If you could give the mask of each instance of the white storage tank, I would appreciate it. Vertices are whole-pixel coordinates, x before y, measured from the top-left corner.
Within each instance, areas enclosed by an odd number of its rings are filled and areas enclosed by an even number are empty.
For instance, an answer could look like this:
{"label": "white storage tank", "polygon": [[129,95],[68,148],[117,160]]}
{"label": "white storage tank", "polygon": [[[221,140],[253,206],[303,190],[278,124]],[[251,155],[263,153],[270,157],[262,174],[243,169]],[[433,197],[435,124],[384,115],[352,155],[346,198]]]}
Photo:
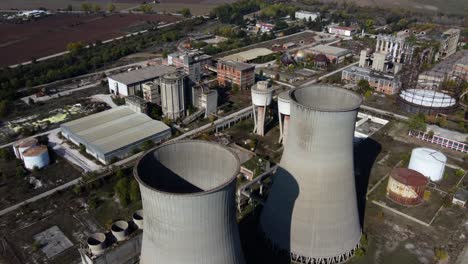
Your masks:
{"label": "white storage tank", "polygon": [[35,138],[25,138],[27,139],[23,139],[17,142],[13,145],[13,149],[16,157],[19,159],[23,159],[23,157],[22,153],[28,149],[34,146],[37,146],[38,142],[39,141]]}
{"label": "white storage tank", "polygon": [[412,152],[408,168],[416,171],[422,174],[427,177],[432,181],[440,181],[443,177],[444,171],[447,160],[446,156],[439,151],[427,148],[415,148]]}
{"label": "white storage tank", "polygon": [[36,166],[37,169],[41,169],[49,164],[49,155],[47,146],[41,145],[37,146],[35,146],[31,147],[22,153],[25,167],[29,170],[33,170]]}

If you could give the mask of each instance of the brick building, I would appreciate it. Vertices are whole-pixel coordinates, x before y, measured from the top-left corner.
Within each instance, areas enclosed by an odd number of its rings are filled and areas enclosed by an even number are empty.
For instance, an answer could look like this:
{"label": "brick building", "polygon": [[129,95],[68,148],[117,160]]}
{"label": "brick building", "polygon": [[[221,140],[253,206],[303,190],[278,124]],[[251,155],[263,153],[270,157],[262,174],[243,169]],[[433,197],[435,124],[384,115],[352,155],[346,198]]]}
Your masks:
{"label": "brick building", "polygon": [[217,68],[217,74],[218,84],[221,86],[237,85],[241,89],[246,89],[253,85],[255,81],[255,66],[246,63],[230,61],[218,61]]}

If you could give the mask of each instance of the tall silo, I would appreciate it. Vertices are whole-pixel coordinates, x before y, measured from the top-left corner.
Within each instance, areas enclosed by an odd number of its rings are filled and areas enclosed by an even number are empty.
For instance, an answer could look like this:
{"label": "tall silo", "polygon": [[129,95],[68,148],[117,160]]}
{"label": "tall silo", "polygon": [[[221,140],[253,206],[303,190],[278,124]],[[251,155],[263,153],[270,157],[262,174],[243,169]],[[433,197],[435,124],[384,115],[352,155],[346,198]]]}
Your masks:
{"label": "tall silo", "polygon": [[280,134],[279,143],[283,142],[283,144],[286,144],[288,127],[289,126],[290,112],[290,102],[289,91],[284,91],[278,95],[278,115],[280,126]]}
{"label": "tall silo", "polygon": [[236,219],[235,204],[235,195],[236,177],[239,172],[239,160],[235,154],[226,148],[213,143],[202,141],[180,141],[161,146],[145,154],[138,162],[134,170],[134,174],[140,186],[144,213],[143,223],[144,227],[142,243],[141,264],[161,263],[182,264],[188,263],[213,264],[245,264],[241,247]]}
{"label": "tall silo", "polygon": [[288,138],[279,167],[274,175],[272,187],[264,207],[260,220],[262,231],[277,249],[289,252],[292,260],[301,263],[337,263],[345,261],[351,257],[359,244],[361,234],[356,195],[353,159],[353,137],[357,112],[362,100],[360,96],[347,90],[325,85],[314,85],[306,87],[293,89],[290,93],[291,103],[291,115],[288,132]]}
{"label": "tall silo", "polygon": [[267,106],[271,104],[272,99],[273,89],[269,88],[269,85],[267,81],[258,81],[251,89],[251,94],[253,109],[255,125],[253,132],[260,136],[264,136],[264,131],[265,121]]}
{"label": "tall silo", "polygon": [[177,73],[173,73],[165,75],[160,79],[161,103],[163,113],[165,117],[175,120],[176,119],[184,116],[185,111],[186,107],[185,100],[185,87],[184,82],[185,76],[181,73],[175,72]]}

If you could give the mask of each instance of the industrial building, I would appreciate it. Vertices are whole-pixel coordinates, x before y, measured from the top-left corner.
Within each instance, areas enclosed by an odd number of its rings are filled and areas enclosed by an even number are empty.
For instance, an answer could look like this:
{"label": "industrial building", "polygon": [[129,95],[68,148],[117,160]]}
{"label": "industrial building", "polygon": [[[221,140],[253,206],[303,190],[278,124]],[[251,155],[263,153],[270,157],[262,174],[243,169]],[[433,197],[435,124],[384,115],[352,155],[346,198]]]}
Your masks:
{"label": "industrial building", "polygon": [[240,52],[223,57],[221,60],[226,61],[242,62],[247,63],[252,61],[260,57],[266,56],[275,53],[271,50],[266,48],[255,48],[249,50]]}
{"label": "industrial building", "polygon": [[269,32],[273,30],[275,26],[273,24],[269,23],[261,22],[257,22],[256,25],[256,29],[260,31],[262,33],[264,33]]}
{"label": "industrial building", "polygon": [[26,138],[14,143],[13,146],[13,150],[15,155],[17,159],[23,159],[23,152],[30,148],[38,145],[39,143],[37,139],[35,138]]}
{"label": "industrial building", "polygon": [[342,80],[347,83],[352,83],[357,84],[361,80],[367,80],[370,86],[374,88],[378,92],[385,94],[392,95],[397,94],[401,87],[400,77],[397,75],[381,73],[367,68],[354,66],[347,68],[342,71]]}
{"label": "industrial building", "polygon": [[152,82],[148,82],[143,84],[143,99],[146,101],[151,103],[160,105],[161,103],[160,93],[159,84]]}
{"label": "industrial building", "polygon": [[104,164],[109,164],[113,158],[124,158],[131,154],[133,150],[139,149],[145,141],[151,141],[158,143],[168,139],[171,135],[171,131],[169,127],[162,122],[151,119],[147,115],[135,112],[127,106],[122,106],[95,114],[60,125],[62,135],[67,139],[79,146],[83,146],[88,154],[92,156]]}
{"label": "industrial building", "polygon": [[349,37],[357,33],[357,29],[352,27],[336,26],[329,26],[328,29],[328,33],[333,34],[344,36],[348,36]]}
{"label": "industrial building", "polygon": [[204,117],[206,118],[210,116],[211,114],[216,113],[218,105],[218,92],[215,90],[211,90],[205,87],[201,86],[194,86],[193,88],[192,86],[191,99],[192,99],[191,104],[195,107],[197,107],[200,111],[204,112]]}
{"label": "industrial building", "polygon": [[278,95],[278,117],[280,130],[280,134],[279,143],[283,142],[283,145],[286,144],[290,117],[290,102],[289,91],[284,91]]}
{"label": "industrial building", "polygon": [[254,133],[260,136],[264,136],[264,131],[266,114],[268,105],[270,105],[272,100],[273,90],[269,85],[268,81],[258,81],[251,89],[251,95],[254,118],[255,124],[253,132]]}
{"label": "industrial building", "polygon": [[295,14],[295,19],[299,19],[309,21],[315,21],[320,17],[320,13],[316,12],[313,12],[301,10],[302,11],[296,11]]}
{"label": "industrial building", "polygon": [[159,78],[164,75],[176,72],[176,68],[175,67],[160,65],[156,65],[143,68],[122,73],[108,77],[109,92],[114,95],[125,96],[133,95],[137,95],[144,92],[142,87],[144,83],[158,81]]}
{"label": "industrial building", "polygon": [[306,50],[304,50],[308,53],[310,53],[316,55],[323,54],[327,57],[328,61],[335,64],[342,63],[346,57],[351,56],[352,56],[352,54],[350,50],[332,46],[328,45],[318,45]]}
{"label": "industrial building", "polygon": [[444,32],[443,33],[439,38],[440,45],[438,53],[438,57],[442,59],[444,59],[454,54],[457,50],[457,48],[460,36],[461,30],[459,29],[454,28],[450,28]]}
{"label": "industrial building", "polygon": [[173,73],[162,76],[160,80],[161,100],[161,104],[163,115],[167,118],[174,120],[185,116],[186,105],[185,90],[185,76],[180,73]]}
{"label": "industrial building", "polygon": [[255,80],[255,66],[246,63],[230,61],[226,61],[220,60],[217,65],[217,78],[219,86],[232,86],[237,85],[238,88],[242,89],[246,89],[250,87],[254,84]]}
{"label": "industrial building", "polygon": [[34,146],[29,148],[22,153],[25,167],[27,170],[41,169],[47,166],[50,162],[48,150],[47,146],[43,145],[37,145],[39,146]]}
{"label": "industrial building", "polygon": [[125,98],[125,105],[129,107],[132,111],[139,113],[148,114],[148,105],[147,101],[142,98],[139,97],[134,95],[132,95]]}
{"label": "industrial building", "polygon": [[445,166],[447,161],[447,157],[442,153],[436,150],[431,149],[427,148],[416,148],[412,150],[410,161],[408,167],[408,168],[416,171],[422,174],[427,177],[432,181],[436,182],[442,180],[444,174]]}
{"label": "industrial building", "polygon": [[202,75],[208,73],[207,67],[212,65],[212,57],[208,55],[198,51],[191,51],[189,52],[180,52],[169,54],[167,59],[168,65],[172,65],[178,68],[182,68],[184,72],[192,82],[197,83],[201,80]]}
{"label": "industrial building", "polygon": [[410,169],[404,168],[395,168],[390,174],[387,187],[387,197],[394,202],[401,205],[408,206],[412,206],[417,205],[423,202],[424,192],[428,181],[426,177],[420,173],[416,171]]}
{"label": "industrial building", "polygon": [[270,192],[264,205],[260,221],[262,231],[276,249],[288,252],[293,262],[306,264],[315,263],[331,264],[344,262],[351,258],[358,247],[361,236],[361,229],[359,219],[355,183],[353,149],[353,137],[357,112],[363,100],[360,96],[347,90],[326,85],[312,85],[291,90],[290,95],[290,109],[291,113],[288,131],[288,137],[280,163],[273,177],[273,182]]}
{"label": "industrial building", "polygon": [[163,145],[145,154],[137,163],[134,170],[134,175],[140,186],[144,215],[143,222],[144,228],[140,264],[160,263],[183,264],[189,263],[196,264],[245,264],[236,220],[235,203],[236,178],[239,173],[239,160],[236,154],[223,146],[209,142],[188,140],[175,142]]}

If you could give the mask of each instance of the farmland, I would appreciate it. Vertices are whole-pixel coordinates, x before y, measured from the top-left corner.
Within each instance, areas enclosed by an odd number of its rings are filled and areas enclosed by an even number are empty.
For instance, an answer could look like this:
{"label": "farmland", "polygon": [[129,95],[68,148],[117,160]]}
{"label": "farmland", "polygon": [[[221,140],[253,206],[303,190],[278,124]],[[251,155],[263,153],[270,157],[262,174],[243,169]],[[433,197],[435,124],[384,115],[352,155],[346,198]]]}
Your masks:
{"label": "farmland", "polygon": [[156,25],[159,22],[173,22],[179,19],[173,16],[165,15],[128,14],[100,15],[70,15],[60,14],[30,22],[21,24],[0,24],[0,35],[3,36],[0,42],[0,66],[6,66],[11,65],[61,52],[65,50],[67,44],[71,42],[82,41],[86,43],[90,43],[98,40],[102,41],[120,36],[126,34],[129,27],[135,26],[139,24],[152,24]]}

